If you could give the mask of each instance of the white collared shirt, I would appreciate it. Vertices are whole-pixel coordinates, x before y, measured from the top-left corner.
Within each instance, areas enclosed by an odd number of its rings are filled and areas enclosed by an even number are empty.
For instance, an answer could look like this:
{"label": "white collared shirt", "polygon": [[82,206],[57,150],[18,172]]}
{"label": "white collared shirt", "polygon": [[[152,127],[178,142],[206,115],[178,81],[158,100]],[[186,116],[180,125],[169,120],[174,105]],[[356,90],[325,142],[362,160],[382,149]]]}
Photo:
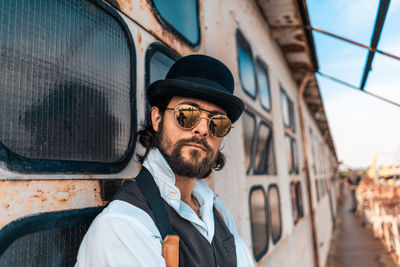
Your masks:
{"label": "white collared shirt", "polygon": [[[96,218],[91,225],[82,242],[79,250],[75,267],[92,266],[98,267],[103,266],[152,266],[156,267],[165,266],[165,262],[161,254],[162,237],[152,218],[142,209],[123,201],[114,200]],[[211,243],[213,239],[215,229],[213,211],[214,206],[221,213],[228,228],[234,236],[237,256],[237,267],[253,266],[253,262],[246,246],[240,237],[236,229],[233,218],[229,211],[204,181],[197,179],[193,189],[193,193],[200,205],[201,220],[197,215],[187,204],[180,200],[180,191],[175,185],[175,175],[158,149],[151,149],[148,154],[143,164],[153,176],[162,197],[181,217],[191,222],[196,229]]]}

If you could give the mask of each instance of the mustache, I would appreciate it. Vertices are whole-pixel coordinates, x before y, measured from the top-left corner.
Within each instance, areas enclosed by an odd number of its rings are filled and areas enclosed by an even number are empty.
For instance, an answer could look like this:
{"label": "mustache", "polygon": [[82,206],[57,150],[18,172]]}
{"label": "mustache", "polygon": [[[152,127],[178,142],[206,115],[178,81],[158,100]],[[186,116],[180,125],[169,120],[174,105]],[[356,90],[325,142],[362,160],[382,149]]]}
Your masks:
{"label": "mustache", "polygon": [[197,137],[198,136],[194,136],[191,138],[183,139],[179,140],[176,144],[177,147],[180,147],[188,143],[195,143],[204,146],[208,153],[210,153],[214,152],[212,148],[207,142],[205,139]]}

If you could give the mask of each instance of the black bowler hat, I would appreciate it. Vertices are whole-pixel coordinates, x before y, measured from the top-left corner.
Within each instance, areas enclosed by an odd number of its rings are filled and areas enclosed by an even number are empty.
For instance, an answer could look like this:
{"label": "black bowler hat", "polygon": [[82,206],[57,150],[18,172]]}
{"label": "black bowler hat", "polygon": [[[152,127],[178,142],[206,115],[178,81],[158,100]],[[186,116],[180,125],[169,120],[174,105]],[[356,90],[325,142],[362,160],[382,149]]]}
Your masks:
{"label": "black bowler hat", "polygon": [[235,122],[240,116],[244,109],[244,104],[241,99],[233,95],[234,87],[234,79],[229,69],[221,62],[211,57],[204,55],[190,55],[177,60],[170,69],[165,79],[156,81],[149,85],[147,89],[147,98],[152,107],[161,100],[169,97],[178,96],[200,99],[214,104],[224,109],[227,113],[227,115],[232,122]]}

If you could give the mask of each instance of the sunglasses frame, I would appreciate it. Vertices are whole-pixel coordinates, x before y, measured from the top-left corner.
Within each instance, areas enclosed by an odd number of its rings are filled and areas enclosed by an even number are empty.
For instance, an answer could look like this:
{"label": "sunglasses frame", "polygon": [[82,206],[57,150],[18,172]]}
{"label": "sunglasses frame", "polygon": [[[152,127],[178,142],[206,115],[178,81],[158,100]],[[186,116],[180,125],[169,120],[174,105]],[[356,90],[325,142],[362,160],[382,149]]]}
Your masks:
{"label": "sunglasses frame", "polygon": [[[175,122],[178,126],[179,127],[185,130],[191,130],[198,126],[201,121],[202,117],[203,118],[208,120],[207,126],[208,124],[208,130],[210,134],[211,135],[217,138],[222,138],[228,135],[231,129],[234,128],[231,121],[226,115],[222,114],[217,114],[210,117],[203,116],[199,116],[199,119],[195,125],[189,128],[186,128],[180,125],[177,118],[177,114],[179,109],[183,106],[189,106],[196,110],[200,113],[201,110],[208,112],[210,111],[204,110],[200,108],[190,104],[181,104],[173,108],[168,107],[165,109],[169,110],[173,110],[173,115],[172,113]],[[230,123],[229,129],[227,131],[224,136],[219,137],[212,133],[210,127],[210,123],[212,119],[220,116],[225,117]]]}

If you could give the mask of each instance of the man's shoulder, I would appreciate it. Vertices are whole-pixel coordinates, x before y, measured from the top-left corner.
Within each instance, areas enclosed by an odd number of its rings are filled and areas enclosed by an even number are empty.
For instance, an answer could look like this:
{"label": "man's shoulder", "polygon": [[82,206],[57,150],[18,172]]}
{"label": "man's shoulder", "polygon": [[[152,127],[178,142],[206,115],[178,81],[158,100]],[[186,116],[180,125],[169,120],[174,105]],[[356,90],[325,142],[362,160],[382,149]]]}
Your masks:
{"label": "man's shoulder", "polygon": [[99,214],[97,218],[106,219],[118,218],[125,219],[123,218],[128,219],[132,218],[137,217],[137,214],[143,213],[147,213],[135,205],[132,204],[122,200],[116,199],[111,201],[103,211]]}
{"label": "man's shoulder", "polygon": [[148,228],[152,232],[158,231],[156,227],[152,218],[149,214],[140,208],[124,201],[118,200],[112,200],[109,204],[95,219],[92,224],[92,226],[98,229],[102,229],[106,228],[110,226],[121,226],[125,225],[130,228],[132,227],[135,228],[139,227],[139,229],[142,227]]}
{"label": "man's shoulder", "polygon": [[113,200],[119,200],[128,203],[141,209],[147,212],[151,217],[152,215],[151,211],[149,208],[148,203],[145,197],[139,188],[135,180],[129,180],[124,183],[120,189],[113,198]]}
{"label": "man's shoulder", "polygon": [[127,266],[133,262],[137,262],[141,254],[147,255],[149,252],[140,250],[147,247],[161,249],[161,236],[151,217],[145,212],[137,207],[126,202],[118,200],[114,200],[96,217],[86,234],[81,244],[78,255],[77,260],[79,266]]}

